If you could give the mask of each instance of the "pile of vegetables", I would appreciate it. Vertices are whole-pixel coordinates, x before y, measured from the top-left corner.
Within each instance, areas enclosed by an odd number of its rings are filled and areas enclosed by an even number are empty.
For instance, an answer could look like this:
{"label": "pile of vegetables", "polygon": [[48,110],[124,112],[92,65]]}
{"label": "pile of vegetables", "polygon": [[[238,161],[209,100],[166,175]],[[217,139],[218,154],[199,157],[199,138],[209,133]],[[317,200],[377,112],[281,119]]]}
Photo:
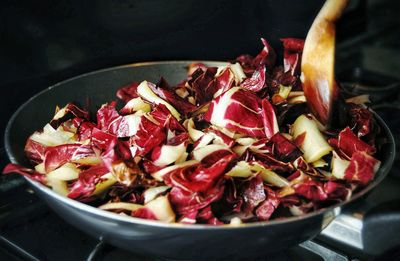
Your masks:
{"label": "pile of vegetables", "polygon": [[43,129],[32,134],[26,142],[25,151],[34,168],[30,169],[13,164],[6,166],[4,173],[17,172],[42,183],[60,194],[105,210],[141,218],[190,224],[236,224],[282,218],[308,213],[349,199],[355,191],[367,185],[374,177],[380,162],[373,156],[376,151],[375,140],[379,130],[372,113],[358,99],[341,97],[343,102],[340,118],[345,120],[327,128],[321,125],[309,111],[300,78],[300,66],[304,40],[287,38],[282,40],[284,49],[283,65],[277,64],[275,52],[266,40],[262,39],[263,49],[257,56],[242,55],[224,67],[209,67],[201,63],[189,65],[187,79],[172,87],[162,77],[157,84],[145,81],[120,88],[116,94],[123,106],[114,101],[101,105],[94,116],[73,102],[56,109],[55,115]]}

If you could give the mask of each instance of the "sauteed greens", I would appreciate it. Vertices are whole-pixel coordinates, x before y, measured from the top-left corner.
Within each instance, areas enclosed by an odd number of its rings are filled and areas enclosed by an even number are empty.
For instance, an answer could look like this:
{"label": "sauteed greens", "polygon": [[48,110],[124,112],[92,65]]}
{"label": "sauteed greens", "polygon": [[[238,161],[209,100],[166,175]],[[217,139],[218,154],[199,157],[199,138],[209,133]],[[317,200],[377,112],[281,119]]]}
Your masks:
{"label": "sauteed greens", "polygon": [[336,125],[325,129],[308,110],[300,78],[301,57],[304,41],[300,39],[283,38],[283,65],[276,61],[277,56],[266,40],[262,39],[263,48],[257,56],[242,55],[224,67],[208,67],[202,63],[191,64],[188,68],[187,78],[172,87],[163,77],[156,83],[145,81],[132,83],[119,89],[116,94],[120,102],[114,101],[101,105],[94,115],[73,102],[56,109],[55,115],[43,129],[32,134],[26,142],[25,153],[35,168],[29,169],[11,163],[5,168],[4,173],[17,172],[37,181],[70,198],[119,214],[168,222],[212,224],[213,225],[271,220],[305,214],[350,198],[353,192],[365,186],[373,179],[380,162],[373,156],[376,150],[375,139],[379,129],[372,114],[364,104],[358,104],[359,99],[341,97],[341,108],[337,113]]}

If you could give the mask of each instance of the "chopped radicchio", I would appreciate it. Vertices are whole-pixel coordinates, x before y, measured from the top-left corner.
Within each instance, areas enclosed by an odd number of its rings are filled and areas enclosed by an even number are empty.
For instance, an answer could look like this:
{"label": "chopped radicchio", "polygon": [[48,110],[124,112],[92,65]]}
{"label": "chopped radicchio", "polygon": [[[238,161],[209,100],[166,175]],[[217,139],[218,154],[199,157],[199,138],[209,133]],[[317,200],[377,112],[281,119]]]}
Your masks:
{"label": "chopped radicchio", "polygon": [[353,153],[349,165],[345,171],[345,179],[351,181],[358,181],[363,185],[367,185],[373,178],[375,173],[379,167],[380,163],[379,161],[363,151],[358,151]]}
{"label": "chopped radicchio", "polygon": [[46,184],[46,176],[34,170],[29,168],[25,168],[16,164],[9,163],[5,168],[4,168],[2,173],[5,174],[17,173],[36,181],[42,183],[42,184]]}
{"label": "chopped radicchio", "polygon": [[274,50],[267,41],[263,38],[261,38],[262,44],[263,42],[264,47],[260,53],[256,56],[252,62],[253,66],[257,68],[259,66],[264,65],[267,67],[273,67],[275,64],[276,58],[276,54]]}
{"label": "chopped radicchio", "polygon": [[158,84],[156,85],[149,83],[148,84],[152,91],[161,98],[168,102],[175,108],[182,113],[186,115],[193,111],[197,109],[197,106],[194,105],[185,100],[180,97],[174,92],[171,90],[168,84],[165,80],[164,78],[161,78]]}
{"label": "chopped radicchio", "polygon": [[274,110],[271,104],[265,99],[261,99],[251,92],[238,87],[234,87],[220,96],[213,100],[208,110],[204,116],[205,120],[218,127],[227,129],[237,133],[260,138],[264,137],[271,138],[278,130],[277,122]]}
{"label": "chopped radicchio", "polygon": [[46,146],[38,142],[31,140],[33,139],[28,139],[25,145],[25,147],[24,149],[27,156],[31,162],[32,163],[37,164],[42,163],[45,157]]}
{"label": "chopped radicchio", "polygon": [[[24,148],[28,160],[35,166],[31,169],[12,164],[7,165],[2,173],[18,173],[52,188],[56,192],[82,202],[87,202],[102,209],[121,213],[129,213],[134,217],[169,222],[216,225],[269,220],[289,215],[302,215],[349,199],[354,190],[366,186],[373,180],[380,163],[374,156],[379,128],[372,112],[360,105],[350,104],[343,106],[347,116],[346,129],[330,129],[322,133],[310,116],[302,90],[299,74],[304,41],[296,38],[283,38],[283,63],[275,65],[277,55],[265,39],[261,39],[264,47],[256,56],[242,55],[235,59],[237,63],[218,68],[201,63],[190,64],[186,78],[176,85],[169,85],[163,77],[155,84],[146,81],[132,83],[119,89],[115,95],[123,102],[122,107],[115,101],[104,104],[97,110],[94,120],[90,118],[89,112],[72,103],[58,109],[49,123],[29,137]],[[312,136],[305,130],[314,127]],[[312,160],[305,155],[313,155]]]}
{"label": "chopped radicchio", "polygon": [[290,38],[282,38],[281,41],[283,42],[284,50],[284,71],[286,72],[290,71],[291,75],[298,75],[300,70],[301,59],[301,55],[303,50],[304,44],[304,40],[302,39]]}
{"label": "chopped radicchio", "polygon": [[135,217],[145,219],[154,220],[158,220],[156,216],[150,209],[146,208],[139,208],[139,209],[132,212],[132,216]]}
{"label": "chopped radicchio", "polygon": [[244,204],[243,205],[243,210],[245,213],[249,213],[253,211],[261,202],[265,201],[266,197],[266,195],[264,189],[264,184],[262,178],[258,175],[254,175],[256,176],[252,176],[247,180],[245,181],[241,187],[241,192],[243,199]]}
{"label": "chopped radicchio", "polygon": [[54,170],[67,162],[71,162],[78,161],[83,158],[92,156],[96,156],[93,150],[90,146],[86,145],[78,144],[65,144],[63,145],[55,146],[46,148],[44,158],[44,166],[46,173]]}
{"label": "chopped radicchio", "polygon": [[133,82],[128,85],[123,87],[122,87],[117,91],[116,96],[123,101],[127,103],[129,101],[134,98],[140,97],[139,96],[137,92],[137,87],[138,87],[140,83],[138,82]]}
{"label": "chopped radicchio", "polygon": [[338,148],[342,154],[343,155],[344,154],[347,158],[351,158],[354,153],[359,152],[365,152],[369,154],[371,154],[375,153],[376,149],[372,146],[364,142],[360,139],[347,127],[348,128],[346,128],[340,132],[337,139],[332,139],[332,144]]}
{"label": "chopped radicchio", "polygon": [[78,199],[86,198],[91,196],[96,187],[96,184],[100,182],[103,175],[110,171],[102,164],[99,165],[93,166],[88,169],[84,170],[80,172],[78,180],[74,182],[68,195],[69,198]]}
{"label": "chopped radicchio", "polygon": [[167,173],[163,176],[164,182],[168,185],[173,187],[170,193],[170,201],[175,206],[177,213],[185,214],[202,208],[207,206],[213,202],[219,200],[223,193],[223,178],[226,169],[233,157],[232,155],[225,156],[227,157],[222,158],[210,166],[200,163],[186,167],[176,169],[171,172]]}
{"label": "chopped radicchio", "polygon": [[192,86],[195,92],[198,103],[200,105],[212,100],[213,96],[217,91],[216,81],[215,83],[214,78],[214,77],[217,71],[217,67],[211,67],[206,69],[203,73],[198,76],[197,78],[193,79]]}
{"label": "chopped radicchio", "polygon": [[265,221],[270,219],[272,215],[278,207],[280,203],[280,199],[278,197],[276,192],[272,189],[264,185],[264,190],[266,195],[266,199],[258,206],[255,212],[258,219],[261,220]]}
{"label": "chopped radicchio", "polygon": [[242,88],[249,90],[253,92],[257,92],[262,90],[265,86],[266,76],[266,67],[263,65],[257,68],[251,77],[252,78],[247,78],[241,85]]}

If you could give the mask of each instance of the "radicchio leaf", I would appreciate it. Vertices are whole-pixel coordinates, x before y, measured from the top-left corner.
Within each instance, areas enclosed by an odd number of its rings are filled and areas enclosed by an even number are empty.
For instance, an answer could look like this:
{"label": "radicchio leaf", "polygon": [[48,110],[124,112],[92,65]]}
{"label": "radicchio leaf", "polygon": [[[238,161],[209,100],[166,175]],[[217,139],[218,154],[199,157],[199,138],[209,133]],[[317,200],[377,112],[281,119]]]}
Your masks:
{"label": "radicchio leaf", "polygon": [[169,103],[176,109],[183,114],[186,115],[193,111],[197,109],[197,106],[194,105],[185,100],[180,97],[174,92],[172,90],[167,83],[164,78],[161,78],[159,82],[155,85],[149,82],[148,81],[148,85],[153,92],[161,98]]}
{"label": "radicchio leaf", "polygon": [[8,163],[3,170],[2,174],[6,174],[17,173],[35,181],[39,182],[45,185],[46,185],[46,175],[44,175],[31,169],[23,167],[19,165],[11,163]]}
{"label": "radicchio leaf", "polygon": [[265,86],[266,76],[266,67],[263,65],[256,69],[251,77],[252,78],[248,78],[242,82],[241,87],[247,90],[255,92],[261,91]]}
{"label": "radicchio leaf", "polygon": [[78,141],[84,141],[90,139],[92,135],[92,130],[97,126],[93,123],[88,121],[83,121],[85,122],[81,122],[77,127],[77,131]]}
{"label": "radicchio leaf", "polygon": [[300,170],[308,175],[315,177],[320,177],[318,178],[325,177],[325,176],[318,172],[318,170],[311,165],[312,164],[307,163],[303,156],[299,156],[294,162],[294,164],[298,170]]}
{"label": "radicchio leaf", "polygon": [[337,182],[329,180],[324,185],[324,189],[328,196],[328,199],[331,200],[337,201],[342,201],[348,199],[351,195],[352,193],[351,188],[348,187],[344,184]]}
{"label": "radicchio leaf", "polygon": [[233,214],[239,213],[241,210],[243,203],[243,199],[239,194],[239,192],[235,183],[235,179],[231,177],[227,176],[224,177],[225,181],[225,184],[224,193],[220,201],[217,202],[213,205],[216,210],[216,213],[218,213],[218,216],[227,216]]}
{"label": "radicchio leaf", "polygon": [[264,221],[269,220],[271,216],[278,207],[280,203],[280,201],[278,197],[277,196],[276,192],[267,186],[264,186],[264,190],[267,198],[258,206],[255,212],[256,215],[259,220],[263,220]]}
{"label": "radicchio leaf", "polygon": [[139,97],[138,93],[137,92],[137,88],[139,85],[139,83],[137,82],[133,82],[128,85],[123,87],[119,88],[116,94],[117,97],[122,100],[126,103],[131,99]]}
{"label": "radicchio leaf", "polygon": [[176,169],[168,173],[163,176],[164,181],[167,185],[172,187],[169,197],[170,201],[175,208],[176,211],[181,214],[189,213],[207,206],[213,202],[219,200],[224,192],[223,179],[226,168],[232,159],[232,154],[219,160],[211,166],[208,166],[200,163],[186,167]]}
{"label": "radicchio leaf", "polygon": [[217,92],[218,88],[215,81],[214,82],[214,77],[217,71],[217,67],[208,67],[204,72],[195,79],[193,79],[192,86],[193,90],[194,90],[197,103],[200,105],[212,100],[213,99],[213,95]]}
{"label": "radicchio leaf", "polygon": [[134,211],[133,211],[131,215],[134,217],[145,219],[152,220],[158,220],[155,214],[149,209],[145,207],[143,207],[138,209]]}
{"label": "radicchio leaf", "polygon": [[262,44],[263,42],[264,47],[260,53],[256,56],[252,62],[253,66],[256,68],[258,68],[258,66],[264,65],[267,67],[273,67],[275,63],[276,59],[276,54],[272,47],[269,44],[264,38],[261,38]]}
{"label": "radicchio leaf", "polygon": [[243,153],[239,160],[242,160],[250,162],[254,161],[261,165],[265,168],[281,174],[284,174],[291,173],[295,170],[293,165],[289,162],[285,162],[277,160],[274,156],[268,153],[260,153],[252,152],[251,150],[247,149],[244,154]]}
{"label": "radicchio leaf", "polygon": [[300,195],[307,199],[315,201],[323,201],[327,199],[328,197],[327,193],[324,191],[323,187],[323,183],[321,183],[311,179],[312,178],[306,177],[301,183],[293,185],[294,191],[295,189],[296,194]]}
{"label": "radicchio leaf", "polygon": [[175,133],[179,133],[186,132],[185,128],[181,125],[177,119],[172,115],[165,105],[161,104],[159,104],[148,114],[158,122],[160,126],[164,127]]}
{"label": "radicchio leaf", "polygon": [[298,77],[292,75],[290,71],[286,72],[284,70],[282,67],[275,67],[272,72],[270,77],[267,78],[267,85],[269,89],[271,97],[272,96],[280,91],[279,90],[280,85],[287,86],[292,86],[292,91],[301,90],[301,87],[299,83]]}
{"label": "radicchio leaf", "polygon": [[143,173],[138,166],[134,161],[129,147],[128,142],[117,140],[116,139],[114,143],[110,143],[108,148],[101,156],[104,164],[107,168],[114,176],[119,182],[127,186],[129,186],[135,182],[138,177]]}
{"label": "radicchio leaf", "polygon": [[[304,199],[307,199],[316,202],[327,200],[328,196],[326,192],[323,187],[324,183],[319,181],[304,173],[300,170],[298,170],[287,178],[290,182],[291,188],[296,195],[300,196]],[[290,195],[292,193],[286,193]]]}
{"label": "radicchio leaf", "polygon": [[155,166],[165,166],[170,164],[178,160],[182,155],[186,153],[186,149],[189,141],[188,133],[184,132],[167,140],[166,144],[163,144],[154,148],[151,154],[152,164],[147,163],[147,168],[151,168],[153,172],[157,171]]}
{"label": "radicchio leaf", "polygon": [[234,86],[235,79],[235,75],[234,74],[228,66],[227,68],[223,69],[220,74],[215,77],[215,88],[217,91],[213,95],[214,98],[230,89],[230,88]]}
{"label": "radicchio leaf", "polygon": [[379,127],[376,123],[374,119],[373,114],[369,109],[362,107],[358,105],[352,105],[349,111],[349,115],[351,119],[351,124],[352,122],[351,128],[354,133],[356,133],[359,138],[362,139],[371,145],[375,143],[375,137],[379,131]]}
{"label": "radicchio leaf", "polygon": [[178,214],[185,215],[192,213],[198,210],[207,206],[213,202],[218,201],[222,196],[224,191],[224,187],[222,186],[222,182],[218,182],[215,186],[210,189],[205,193],[201,193],[199,192],[195,193],[182,189],[178,187],[173,187],[169,194],[169,199],[171,203],[174,207],[174,209]]}
{"label": "radicchio leaf", "polygon": [[212,101],[210,106],[204,117],[205,120],[221,128],[225,128],[231,131],[247,135],[253,137],[257,137],[261,138],[266,137],[272,137],[272,135],[278,131],[277,123],[274,111],[268,102],[259,98],[253,93],[242,89],[238,87],[234,87]]}
{"label": "radicchio leaf", "polygon": [[286,72],[290,71],[291,75],[298,75],[300,70],[301,58],[302,53],[304,45],[304,40],[302,39],[290,38],[282,38],[281,41],[283,42],[284,50],[284,71]]}
{"label": "radicchio leaf", "polygon": [[96,127],[92,129],[92,134],[91,139],[92,145],[93,147],[102,151],[104,151],[108,149],[110,145],[111,144],[115,144],[116,140],[117,140],[117,136],[98,129]]}
{"label": "radicchio leaf", "polygon": [[[225,149],[221,149],[214,151],[203,158],[201,159],[201,163],[207,166],[210,166],[214,164],[220,160],[221,159],[227,157],[231,157],[233,160],[236,156],[236,154],[235,154],[230,150],[226,148]],[[233,162],[230,163],[233,164]]]}
{"label": "radicchio leaf", "polygon": [[345,171],[345,179],[351,181],[355,181],[359,182],[363,185],[367,185],[374,177],[375,173],[379,167],[380,163],[378,160],[371,156],[367,153],[363,151],[357,151],[352,154],[349,165]]}
{"label": "radicchio leaf", "polygon": [[51,171],[68,162],[72,162],[77,161],[83,158],[90,157],[94,157],[95,153],[91,147],[91,146],[79,144],[64,144],[57,146],[51,147],[47,147],[44,158],[44,165],[46,173]]}
{"label": "radicchio leaf", "polygon": [[244,72],[247,76],[251,77],[251,76],[254,72],[255,69],[253,65],[253,60],[254,58],[250,55],[239,55],[235,60],[235,62],[238,62],[241,66]]}
{"label": "radicchio leaf", "polygon": [[298,158],[298,157],[302,155],[302,153],[297,146],[280,133],[278,132],[270,139],[267,145],[267,146],[271,146],[271,150],[274,156],[278,159],[284,162],[291,162]]}
{"label": "radicchio leaf", "polygon": [[113,133],[114,135],[117,131],[119,126],[119,122],[121,117],[115,108],[116,104],[117,103],[112,103],[108,104],[105,104],[98,110],[96,115],[97,119],[97,128],[98,128],[103,131],[107,131]]}
{"label": "radicchio leaf", "polygon": [[58,110],[54,117],[51,121],[50,124],[55,128],[65,121],[65,118],[69,116],[67,115],[72,115],[75,117],[80,118],[85,120],[89,120],[89,116],[90,116],[89,112],[80,108],[76,105],[72,103],[68,103],[66,106]]}
{"label": "radicchio leaf", "polygon": [[361,140],[351,131],[349,127],[347,127],[339,133],[339,135],[337,141],[333,139],[330,140],[333,145],[343,154],[347,156],[347,158],[351,158],[354,153],[359,152],[365,152],[369,154],[373,154],[376,150],[374,147],[366,143]]}
{"label": "radicchio leaf", "polygon": [[258,175],[254,175],[256,176],[252,176],[245,181],[244,182],[241,186],[241,190],[240,194],[242,195],[243,199],[243,205],[242,210],[246,213],[250,213],[262,202],[266,199],[266,195],[264,189],[263,179]]}
{"label": "radicchio leaf", "polygon": [[267,99],[263,99],[262,102],[262,120],[264,127],[265,135],[267,138],[271,138],[274,134],[278,133],[279,129],[277,120],[273,106],[271,105]]}
{"label": "radicchio leaf", "polygon": [[42,163],[45,157],[45,151],[47,147],[40,143],[34,141],[29,138],[25,146],[24,150],[27,156],[31,163],[36,164]]}
{"label": "radicchio leaf", "polygon": [[210,205],[200,210],[197,216],[197,221],[199,221],[199,223],[214,225],[220,225],[224,224],[224,223],[217,219],[214,214]]}
{"label": "radicchio leaf", "polygon": [[90,197],[95,189],[97,183],[101,182],[101,176],[102,176],[110,171],[103,164],[99,164],[91,167],[88,169],[80,172],[78,180],[74,182],[68,195],[69,198],[81,200]]}
{"label": "radicchio leaf", "polygon": [[131,146],[133,146],[133,156],[139,155],[144,156],[153,149],[163,143],[167,139],[164,128],[160,124],[150,120],[146,117],[142,117],[142,119],[140,123],[139,128],[135,136],[131,137],[130,142]]}

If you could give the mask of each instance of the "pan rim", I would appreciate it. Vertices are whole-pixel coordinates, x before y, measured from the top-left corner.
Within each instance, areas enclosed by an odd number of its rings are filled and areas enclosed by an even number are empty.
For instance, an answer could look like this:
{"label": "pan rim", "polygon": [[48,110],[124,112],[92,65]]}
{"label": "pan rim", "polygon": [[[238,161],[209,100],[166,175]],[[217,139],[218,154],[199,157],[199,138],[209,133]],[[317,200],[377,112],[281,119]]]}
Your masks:
{"label": "pan rim", "polygon": [[[115,213],[106,211],[63,196],[55,192],[49,188],[35,181],[25,178],[34,187],[47,195],[56,199],[62,203],[74,208],[105,218],[136,225],[142,225],[160,228],[191,230],[206,230],[247,229],[286,224],[301,220],[310,219],[319,215],[333,212],[335,216],[339,214],[341,207],[350,203],[362,197],[378,185],[387,175],[393,164],[395,156],[395,145],[393,135],[388,127],[381,117],[373,111],[375,117],[384,131],[388,141],[390,154],[384,163],[386,164],[380,166],[377,177],[366,187],[354,195],[348,200],[302,215],[267,221],[261,221],[236,225],[227,224],[216,226],[204,224],[192,224],[170,223],[119,215]],[[11,149],[10,138],[11,129],[14,122],[17,117],[32,100],[54,88],[58,88],[68,82],[84,77],[108,71],[125,68],[147,66],[166,64],[177,64],[186,65],[199,62],[218,65],[225,64],[227,62],[217,61],[193,60],[172,60],[170,61],[156,61],[133,63],[110,67],[97,70],[81,74],[67,79],[50,86],[34,95],[25,102],[13,113],[6,126],[4,138],[5,149],[8,157],[12,163],[18,164],[17,160],[14,156]]]}

